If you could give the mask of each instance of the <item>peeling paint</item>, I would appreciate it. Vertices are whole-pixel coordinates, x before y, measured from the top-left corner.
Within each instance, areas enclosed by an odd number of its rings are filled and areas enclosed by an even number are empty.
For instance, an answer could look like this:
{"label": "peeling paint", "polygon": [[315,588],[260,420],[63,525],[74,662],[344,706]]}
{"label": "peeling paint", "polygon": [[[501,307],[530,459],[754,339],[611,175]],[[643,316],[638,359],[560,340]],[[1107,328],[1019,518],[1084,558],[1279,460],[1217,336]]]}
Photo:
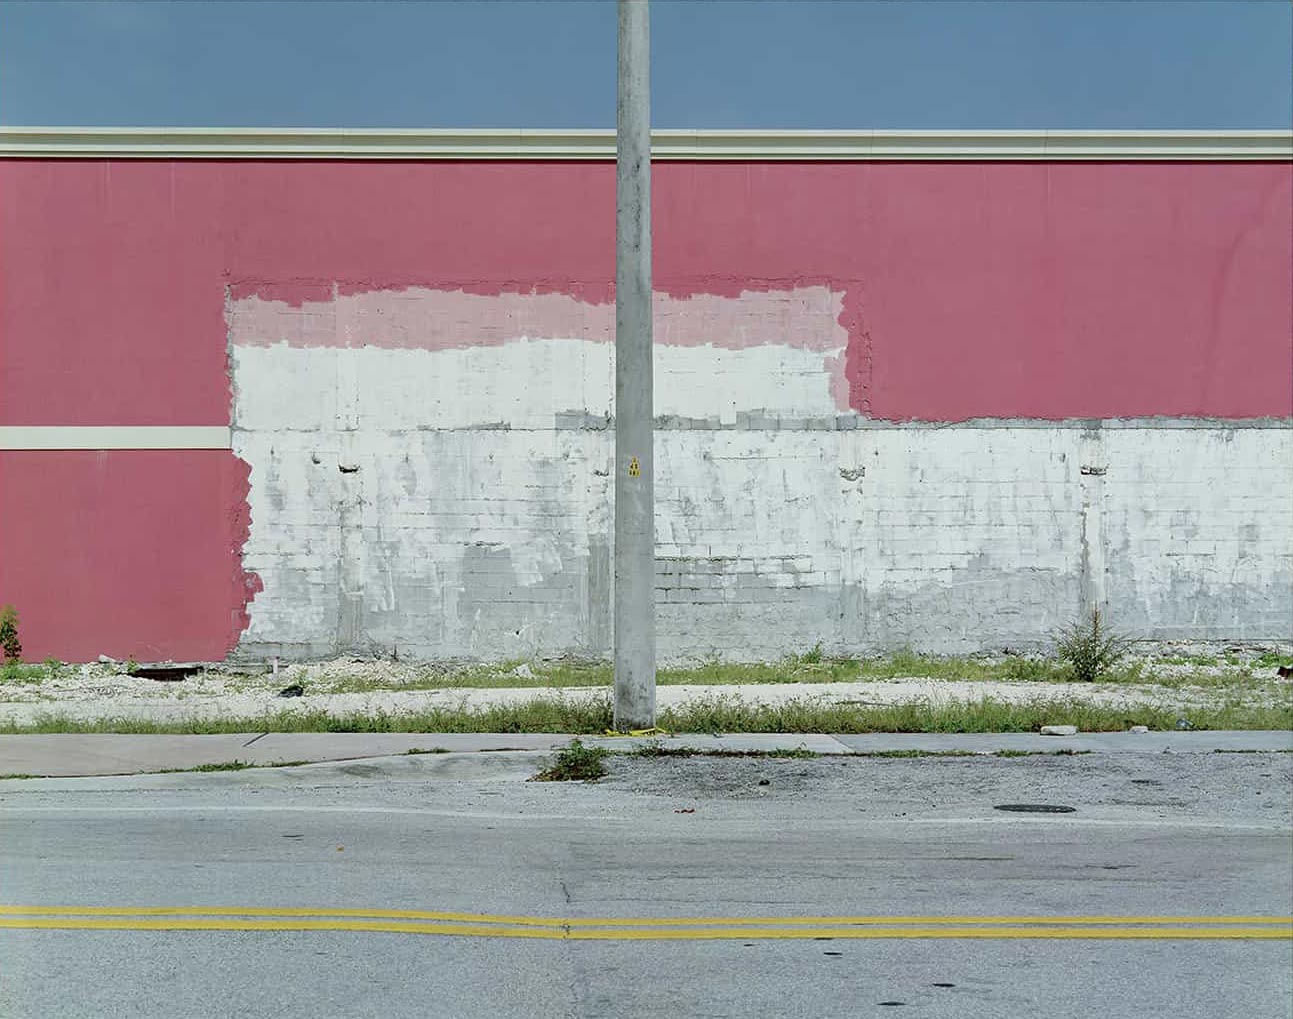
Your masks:
{"label": "peeling paint", "polygon": [[[243,346],[265,346],[283,343],[295,347],[370,347],[429,350],[497,345],[524,338],[576,338],[604,344],[613,341],[615,313],[613,293],[607,302],[590,303],[565,293],[522,293],[503,291],[489,296],[465,291],[414,287],[341,293],[339,289],[322,300],[291,303],[250,294],[231,300],[227,313],[232,343]],[[840,295],[823,286],[799,286],[786,289],[744,290],[731,297],[702,292],[679,298],[664,293],[657,296],[654,309],[654,342],[665,346],[713,345],[737,350],[768,343],[809,350],[842,351],[848,336]],[[840,318],[841,334],[823,326]]]}
{"label": "peeling paint", "polygon": [[[228,561],[234,568],[231,596],[231,623],[227,645],[218,657],[223,658],[233,650],[250,624],[250,607],[255,596],[264,590],[264,585],[259,575],[246,569],[243,554],[251,533],[252,518],[249,497],[251,486],[251,465],[244,460],[235,459],[229,491],[231,505],[229,529],[230,534]],[[276,509],[281,510],[284,504],[280,497]]]}

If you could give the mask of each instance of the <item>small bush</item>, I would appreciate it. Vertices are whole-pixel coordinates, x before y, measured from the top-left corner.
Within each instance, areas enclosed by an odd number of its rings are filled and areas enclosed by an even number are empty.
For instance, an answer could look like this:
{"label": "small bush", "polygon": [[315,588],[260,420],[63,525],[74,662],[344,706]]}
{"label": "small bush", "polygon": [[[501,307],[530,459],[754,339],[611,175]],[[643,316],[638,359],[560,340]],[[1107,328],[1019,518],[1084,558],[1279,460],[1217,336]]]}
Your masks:
{"label": "small bush", "polygon": [[1132,645],[1130,638],[1107,627],[1098,608],[1092,611],[1089,620],[1076,622],[1062,630],[1055,638],[1056,656],[1070,667],[1074,680],[1091,683],[1106,673],[1127,655]]}
{"label": "small bush", "polygon": [[21,659],[22,647],[18,632],[18,615],[13,605],[5,605],[0,610],[0,650],[5,660],[17,662]]}
{"label": "small bush", "polygon": [[818,641],[811,649],[801,656],[800,661],[803,664],[819,664],[823,662],[824,658],[824,653],[822,643]]}
{"label": "small bush", "polygon": [[603,762],[608,752],[605,748],[584,746],[580,740],[575,739],[565,748],[558,752],[553,766],[533,776],[532,781],[594,781],[602,777],[607,773]]}

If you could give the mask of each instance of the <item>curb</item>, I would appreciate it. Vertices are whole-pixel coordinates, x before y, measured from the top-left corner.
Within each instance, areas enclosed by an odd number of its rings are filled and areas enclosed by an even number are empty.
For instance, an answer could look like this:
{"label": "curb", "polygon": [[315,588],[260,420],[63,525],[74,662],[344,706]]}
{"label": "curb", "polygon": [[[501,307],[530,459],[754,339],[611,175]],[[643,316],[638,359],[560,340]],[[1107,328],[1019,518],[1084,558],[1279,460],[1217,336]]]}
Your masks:
{"label": "curb", "polygon": [[112,735],[108,734],[0,735],[0,777],[81,777],[136,774],[188,769],[236,761],[263,767],[287,762],[316,763],[405,755],[411,753],[483,753],[513,751],[553,751],[575,741],[616,751],[631,751],[656,744],[669,749],[732,755],[802,751],[821,756],[912,756],[950,754],[989,755],[1003,752],[1024,754],[1087,753],[1230,753],[1293,752],[1293,731],[1188,731],[1184,732],[1092,733],[1056,736],[1022,733],[825,735],[805,734],[666,735],[646,737],[572,736],[568,734],[475,734],[257,733],[222,735]]}

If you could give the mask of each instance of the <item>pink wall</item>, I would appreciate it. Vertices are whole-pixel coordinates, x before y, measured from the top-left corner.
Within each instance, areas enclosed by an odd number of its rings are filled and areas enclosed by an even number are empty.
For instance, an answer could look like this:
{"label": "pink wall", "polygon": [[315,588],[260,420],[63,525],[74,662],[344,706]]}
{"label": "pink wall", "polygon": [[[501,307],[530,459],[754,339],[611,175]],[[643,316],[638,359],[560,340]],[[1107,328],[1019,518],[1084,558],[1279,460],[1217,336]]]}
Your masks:
{"label": "pink wall", "polygon": [[100,654],[143,661],[223,659],[247,624],[246,604],[260,586],[257,577],[242,572],[239,553],[247,535],[247,468],[230,453],[217,450],[119,451],[7,451],[0,454],[0,516],[6,537],[0,568],[0,601],[17,605],[25,658],[38,661],[50,655],[72,661],[94,660]]}
{"label": "pink wall", "polygon": [[[976,417],[1289,416],[1293,413],[1290,337],[1293,333],[1293,177],[1285,164],[669,163],[654,171],[657,287],[678,296],[825,282],[848,293],[841,322],[850,333],[846,367],[853,409],[880,418],[953,421]],[[483,292],[551,290],[602,303],[612,299],[614,168],[595,163],[318,163],[10,160],[0,163],[0,425],[223,425],[229,420],[225,294],[300,299],[409,285]],[[240,466],[227,452],[0,453],[0,512],[7,537],[0,562],[0,600],[20,604],[29,655],[219,658],[234,645],[253,581],[238,567]]]}

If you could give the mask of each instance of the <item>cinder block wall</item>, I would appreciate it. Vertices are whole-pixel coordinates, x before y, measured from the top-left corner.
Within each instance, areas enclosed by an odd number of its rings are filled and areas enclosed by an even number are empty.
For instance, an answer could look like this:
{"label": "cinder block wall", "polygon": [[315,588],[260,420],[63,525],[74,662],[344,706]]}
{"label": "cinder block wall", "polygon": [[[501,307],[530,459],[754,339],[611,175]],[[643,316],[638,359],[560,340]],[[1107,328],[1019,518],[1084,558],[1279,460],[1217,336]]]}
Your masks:
{"label": "cinder block wall", "polygon": [[[1282,163],[771,163],[667,164],[656,167],[657,601],[661,655],[765,659],[816,645],[847,654],[904,646],[940,652],[1033,645],[1092,603],[1143,638],[1288,639],[1293,629],[1293,387],[1290,364],[1293,185]],[[427,659],[609,653],[613,474],[613,166],[607,163],[49,162],[0,162],[4,425],[229,429],[223,449],[8,450],[0,454],[0,510],[34,538],[0,560],[0,600],[20,604],[30,654],[219,658],[227,654],[310,656],[355,649]]]}

